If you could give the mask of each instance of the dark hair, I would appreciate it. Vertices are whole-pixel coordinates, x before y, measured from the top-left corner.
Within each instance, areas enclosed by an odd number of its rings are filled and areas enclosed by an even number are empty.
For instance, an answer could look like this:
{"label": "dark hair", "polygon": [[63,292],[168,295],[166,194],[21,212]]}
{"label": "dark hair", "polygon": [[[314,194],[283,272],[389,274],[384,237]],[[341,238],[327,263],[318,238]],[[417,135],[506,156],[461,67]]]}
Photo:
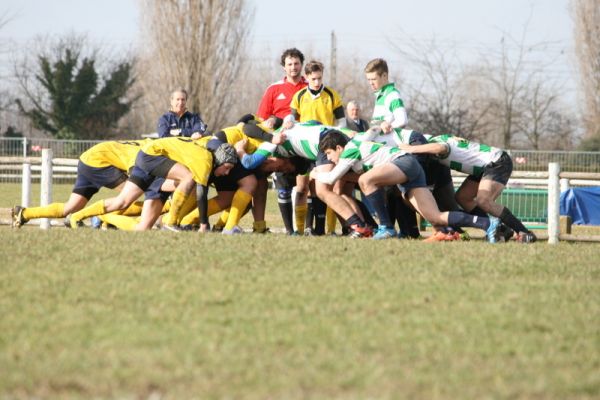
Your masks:
{"label": "dark hair", "polygon": [[285,66],[285,59],[288,57],[294,58],[298,58],[303,65],[305,57],[304,56],[302,52],[296,48],[292,48],[285,50],[281,56],[281,61],[280,59],[281,66]]}
{"label": "dark hair", "polygon": [[330,130],[323,132],[324,134],[321,138],[319,144],[319,150],[324,152],[329,149],[336,149],[337,145],[344,147],[348,143],[349,139],[346,135],[339,131],[334,129],[330,129]]}
{"label": "dark hair", "polygon": [[381,76],[384,73],[389,74],[387,62],[383,59],[381,58],[377,58],[368,62],[368,63],[365,68],[365,73],[377,72],[376,73]]}
{"label": "dark hair", "polygon": [[312,60],[306,64],[305,69],[305,75],[308,75],[314,72],[323,72],[324,70],[324,64],[318,61]]}

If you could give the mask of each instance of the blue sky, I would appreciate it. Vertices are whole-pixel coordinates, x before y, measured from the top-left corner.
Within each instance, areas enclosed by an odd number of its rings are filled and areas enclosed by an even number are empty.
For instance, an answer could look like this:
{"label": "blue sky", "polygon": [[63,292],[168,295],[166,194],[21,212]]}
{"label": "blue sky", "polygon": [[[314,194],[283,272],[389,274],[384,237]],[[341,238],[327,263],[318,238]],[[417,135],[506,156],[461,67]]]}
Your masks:
{"label": "blue sky", "polygon": [[[401,43],[408,37],[424,42],[434,39],[442,46],[455,48],[466,60],[481,52],[496,48],[503,35],[508,34],[519,39],[527,25],[526,42],[530,44],[544,42],[550,43],[544,52],[536,55],[542,59],[554,60],[550,72],[554,78],[565,80],[567,88],[574,88],[573,75],[574,68],[572,38],[572,22],[568,10],[568,0],[452,0],[388,1],[380,0],[358,0],[328,1],[306,0],[294,3],[278,0],[249,0],[249,5],[256,7],[252,40],[254,57],[276,59],[284,48],[296,46],[316,57],[327,57],[329,52],[331,30],[335,31],[338,38],[338,56],[359,55],[366,59],[378,56],[391,60],[398,57],[390,47],[389,40]],[[0,41],[21,47],[37,35],[60,34],[71,32],[85,33],[96,42],[109,48],[124,49],[135,48],[139,32],[138,0],[54,0],[50,1],[38,0],[0,0],[0,15],[13,17],[0,31]]]}

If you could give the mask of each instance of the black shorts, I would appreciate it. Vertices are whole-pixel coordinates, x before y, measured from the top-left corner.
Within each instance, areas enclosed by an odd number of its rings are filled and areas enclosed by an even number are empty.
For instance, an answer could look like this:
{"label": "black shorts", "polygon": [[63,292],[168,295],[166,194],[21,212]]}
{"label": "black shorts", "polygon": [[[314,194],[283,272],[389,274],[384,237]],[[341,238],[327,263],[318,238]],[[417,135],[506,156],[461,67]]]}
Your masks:
{"label": "black shorts", "polygon": [[88,165],[79,160],[77,167],[77,178],[72,192],[80,195],[84,197],[88,200],[103,187],[113,189],[127,180],[127,174],[123,171],[113,166],[102,167],[102,168],[88,166]]}
{"label": "black shorts", "polygon": [[512,173],[513,165],[511,157],[504,151],[501,156],[495,161],[491,163],[484,167],[482,174],[480,176],[470,175],[465,179],[467,179],[472,181],[479,182],[483,179],[488,179],[499,183],[503,185],[506,185]]}
{"label": "black shorts", "polygon": [[238,187],[238,181],[250,175],[253,175],[255,171],[244,168],[240,163],[236,163],[228,175],[216,177],[212,174],[208,182],[214,184],[217,191],[236,191]]}

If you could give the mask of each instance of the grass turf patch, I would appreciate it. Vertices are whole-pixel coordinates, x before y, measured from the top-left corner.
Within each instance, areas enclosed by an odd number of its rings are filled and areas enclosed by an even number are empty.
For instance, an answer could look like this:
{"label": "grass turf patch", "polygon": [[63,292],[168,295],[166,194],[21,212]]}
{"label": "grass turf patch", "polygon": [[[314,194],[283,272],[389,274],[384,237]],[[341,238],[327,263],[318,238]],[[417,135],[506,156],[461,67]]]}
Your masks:
{"label": "grass turf patch", "polygon": [[400,398],[515,398],[593,398],[600,395],[600,361],[599,348],[600,292],[596,245],[562,243],[556,246],[508,244],[495,246],[480,242],[426,244],[413,241],[379,241],[324,237],[299,238],[276,235],[242,235],[230,238],[215,234],[152,232],[140,233],[25,229],[17,230],[1,227],[3,263],[0,274],[0,397],[103,398],[161,395],[167,398]]}

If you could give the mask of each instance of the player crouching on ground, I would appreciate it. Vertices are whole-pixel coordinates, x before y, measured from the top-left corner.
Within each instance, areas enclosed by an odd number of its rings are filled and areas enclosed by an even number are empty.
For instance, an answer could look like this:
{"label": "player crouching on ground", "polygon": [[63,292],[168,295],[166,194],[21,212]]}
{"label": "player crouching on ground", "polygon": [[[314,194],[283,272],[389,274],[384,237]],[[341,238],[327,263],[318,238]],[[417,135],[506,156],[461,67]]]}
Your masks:
{"label": "player crouching on ground", "polygon": [[428,144],[410,146],[406,145],[398,145],[404,150],[413,154],[431,154],[435,155],[439,163],[457,171],[468,174],[466,179],[456,193],[457,201],[463,209],[471,214],[484,216],[488,214],[498,218],[509,228],[504,234],[504,239],[509,240],[514,230],[516,240],[525,243],[531,243],[536,241],[536,235],[527,229],[519,219],[506,207],[495,202],[507,184],[513,169],[512,160],[506,151],[498,148],[474,142],[452,135],[431,136]]}
{"label": "player crouching on ground", "polygon": [[492,218],[473,216],[460,211],[440,212],[435,201],[426,184],[424,171],[415,158],[396,147],[385,146],[379,143],[350,140],[339,131],[331,130],[321,139],[319,147],[335,165],[332,171],[326,172],[312,172],[310,177],[331,185],[351,170],[359,174],[358,182],[361,189],[375,210],[380,220],[379,227],[373,238],[378,239],[388,239],[396,236],[396,232],[392,225],[385,201],[384,186],[401,185],[408,200],[422,216],[435,226],[447,226],[474,227],[484,230],[488,239],[492,244],[497,241],[499,222],[498,218]]}
{"label": "player crouching on ground", "polygon": [[[150,187],[157,178],[168,178],[178,183],[173,195],[171,205],[166,223],[166,229],[178,230],[178,222],[183,217],[182,209],[195,186],[197,193],[197,204],[199,211],[201,232],[208,231],[207,198],[208,190],[207,186],[211,173],[215,176],[227,175],[238,161],[235,151],[229,144],[222,144],[213,151],[207,149],[194,140],[185,138],[165,138],[155,140],[143,146],[137,156],[135,166],[128,181],[119,196],[100,201],[78,212],[71,215],[71,227],[77,227],[79,221],[94,216],[126,208]],[[163,199],[159,197],[148,200],[148,192],[142,213],[142,220],[146,223],[136,225],[136,230],[150,229],[161,213]]]}

